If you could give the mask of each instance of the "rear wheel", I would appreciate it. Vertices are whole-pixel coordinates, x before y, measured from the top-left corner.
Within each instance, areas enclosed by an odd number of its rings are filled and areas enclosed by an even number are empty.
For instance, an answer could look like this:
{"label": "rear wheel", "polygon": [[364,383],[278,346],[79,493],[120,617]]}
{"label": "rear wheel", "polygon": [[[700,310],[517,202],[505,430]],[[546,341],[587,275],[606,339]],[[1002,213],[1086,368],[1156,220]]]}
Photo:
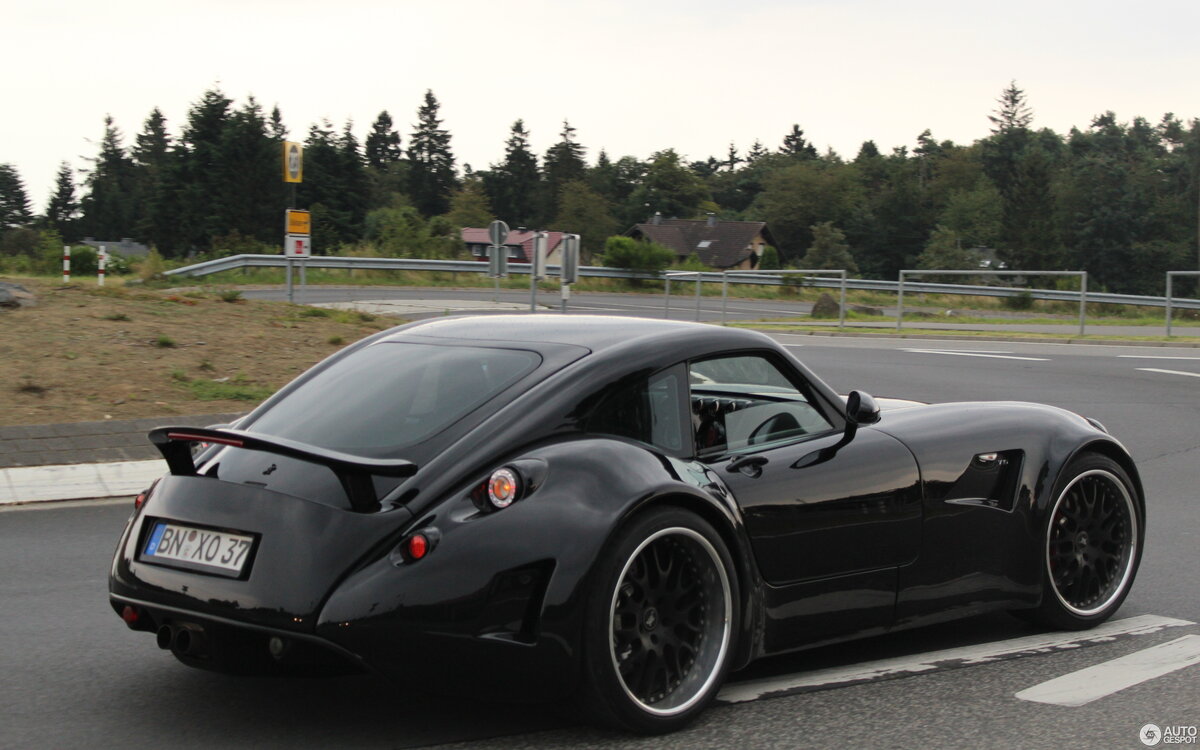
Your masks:
{"label": "rear wheel", "polygon": [[593,718],[639,732],[660,733],[676,730],[694,719],[713,700],[727,673],[737,618],[737,585],[732,561],[720,536],[705,520],[683,510],[662,508],[651,511],[633,520],[601,559],[588,601],[584,653],[587,675],[583,707]]}
{"label": "rear wheel", "polygon": [[1040,623],[1064,629],[1086,629],[1107,620],[1122,604],[1131,586],[1139,564],[1144,536],[1142,511],[1136,498],[1136,488],[1124,470],[1109,458],[1094,454],[1086,454],[1074,460],[1064,473],[1048,515],[1041,553],[1045,579],[1042,605],[1030,613]]}

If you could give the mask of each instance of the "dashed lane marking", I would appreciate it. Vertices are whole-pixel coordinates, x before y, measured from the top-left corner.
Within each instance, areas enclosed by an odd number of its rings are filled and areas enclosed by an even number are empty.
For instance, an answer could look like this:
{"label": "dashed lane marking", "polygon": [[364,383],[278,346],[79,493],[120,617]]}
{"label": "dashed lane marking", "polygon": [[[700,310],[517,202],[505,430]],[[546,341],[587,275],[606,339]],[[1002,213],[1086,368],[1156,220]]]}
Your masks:
{"label": "dashed lane marking", "polygon": [[759,699],[902,676],[986,663],[1008,658],[1077,648],[1086,644],[1112,641],[1118,638],[1152,634],[1166,628],[1195,625],[1190,621],[1154,615],[1141,615],[1101,624],[1089,631],[1041,634],[896,658],[878,660],[802,673],[728,684],[719,693],[717,700],[726,703],[748,702]]}
{"label": "dashed lane marking", "polygon": [[1156,368],[1136,368],[1140,371],[1164,374],[1187,376],[1200,378],[1200,373]]}
{"label": "dashed lane marking", "polygon": [[915,348],[906,348],[902,350],[912,353],[990,358],[1031,361],[1051,361],[1047,358],[1033,357],[1014,355],[1009,352],[1001,351],[966,350],[929,349]]}
{"label": "dashed lane marking", "polygon": [[1015,694],[1018,699],[1041,703],[1072,707],[1081,706],[1138,684],[1200,663],[1200,635],[1186,635],[1177,639],[1092,666],[1039,684]]}
{"label": "dashed lane marking", "polygon": [[1143,359],[1162,360],[1173,360],[1196,361],[1200,361],[1200,357],[1180,356],[1152,355],[1135,355],[1123,354],[1118,356],[1118,358]]}

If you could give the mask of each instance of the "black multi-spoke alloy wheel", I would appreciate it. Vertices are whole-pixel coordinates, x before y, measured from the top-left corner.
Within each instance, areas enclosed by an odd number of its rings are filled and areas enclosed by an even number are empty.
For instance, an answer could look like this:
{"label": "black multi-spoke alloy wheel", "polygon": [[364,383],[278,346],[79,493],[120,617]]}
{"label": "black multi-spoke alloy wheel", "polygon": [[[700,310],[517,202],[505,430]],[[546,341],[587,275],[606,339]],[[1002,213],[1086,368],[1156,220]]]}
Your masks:
{"label": "black multi-spoke alloy wheel", "polygon": [[589,595],[584,650],[587,678],[583,695],[585,711],[600,722],[644,733],[662,733],[680,728],[696,717],[716,695],[727,672],[738,614],[737,582],[732,561],[723,540],[707,522],[692,513],[673,508],[659,508],[640,515],[619,533],[599,562]]}
{"label": "black multi-spoke alloy wheel", "polygon": [[1140,561],[1144,537],[1144,512],[1134,484],[1119,464],[1103,456],[1086,453],[1068,466],[1057,486],[1049,512],[1042,551],[1045,580],[1042,605],[1035,613],[1036,620],[1063,629],[1085,629],[1108,619],[1120,606],[1130,589]]}

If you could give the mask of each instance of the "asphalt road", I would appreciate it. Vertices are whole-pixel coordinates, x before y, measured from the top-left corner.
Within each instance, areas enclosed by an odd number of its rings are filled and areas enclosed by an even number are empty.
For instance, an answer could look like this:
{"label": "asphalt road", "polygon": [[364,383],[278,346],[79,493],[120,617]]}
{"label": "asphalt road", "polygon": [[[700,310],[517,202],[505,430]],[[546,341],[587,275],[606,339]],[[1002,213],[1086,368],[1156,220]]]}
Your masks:
{"label": "asphalt road", "polygon": [[[415,747],[457,742],[473,748],[580,747],[647,748],[807,747],[986,748],[1140,748],[1139,727],[1200,726],[1200,665],[1179,669],[1075,708],[1020,700],[1015,695],[1041,683],[1182,638],[1200,637],[1200,507],[1196,499],[1200,475],[1200,354],[1186,350],[982,342],[779,337],[835,388],[940,402],[970,399],[1021,399],[1060,405],[1099,419],[1130,448],[1142,471],[1149,499],[1146,551],[1137,582],[1117,618],[1163,617],[1174,623],[1152,632],[1016,653],[994,660],[928,658],[938,663],[909,676],[816,686],[800,693],[714,707],[690,730],[666,738],[644,739],[596,731],[546,707],[422,697],[416,673],[399,687],[368,676],[320,680],[234,679],[187,669],[154,647],[152,636],[128,631],[107,605],[105,579],[112,550],[130,506],[129,500],[0,511],[0,586],[6,621],[0,631],[0,747]],[[1006,615],[995,615],[763,661],[735,677],[740,681],[823,673],[813,672],[1036,636],[1040,632]]]}

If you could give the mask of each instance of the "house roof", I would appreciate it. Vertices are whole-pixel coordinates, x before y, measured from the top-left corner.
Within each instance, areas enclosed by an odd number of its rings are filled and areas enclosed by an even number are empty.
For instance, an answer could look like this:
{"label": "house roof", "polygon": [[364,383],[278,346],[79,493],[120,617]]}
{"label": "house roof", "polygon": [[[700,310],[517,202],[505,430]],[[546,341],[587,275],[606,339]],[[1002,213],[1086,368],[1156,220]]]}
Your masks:
{"label": "house roof", "polygon": [[745,260],[753,251],[750,244],[761,233],[770,245],[772,241],[765,222],[662,219],[657,221],[637,224],[625,233],[630,236],[643,238],[667,247],[683,257],[695,254],[703,264],[716,268],[728,268]]}
{"label": "house roof", "polygon": [[[520,247],[523,259],[532,258],[534,238],[538,230],[516,229],[509,232],[505,242],[506,247]],[[479,244],[490,245],[491,241],[489,237],[487,228],[480,228],[468,227],[461,230],[462,241],[469,245]],[[547,253],[553,253],[562,241],[566,233],[557,231],[549,231],[547,241]]]}

